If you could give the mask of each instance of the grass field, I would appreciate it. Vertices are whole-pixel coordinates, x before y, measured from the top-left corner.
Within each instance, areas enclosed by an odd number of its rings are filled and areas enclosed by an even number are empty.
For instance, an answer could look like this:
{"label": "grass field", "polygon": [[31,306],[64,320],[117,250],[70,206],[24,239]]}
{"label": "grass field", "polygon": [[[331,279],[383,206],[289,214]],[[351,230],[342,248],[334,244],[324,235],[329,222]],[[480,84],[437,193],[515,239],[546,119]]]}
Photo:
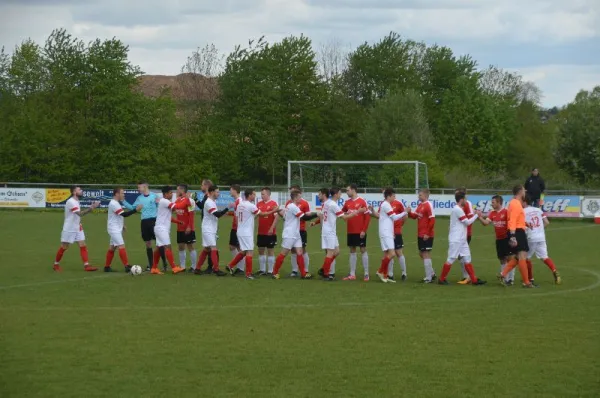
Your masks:
{"label": "grass field", "polygon": [[[553,221],[547,232],[550,253],[561,272],[564,284],[555,287],[550,271],[538,260],[533,268],[540,289],[503,288],[494,280],[497,270],[492,229],[476,224],[472,246],[475,271],[491,283],[483,287],[420,285],[423,269],[416,252],[414,221],[408,221],[405,234],[409,281],[394,285],[377,282],[334,282],[262,279],[250,282],[242,278],[182,275],[130,277],[124,274],[83,273],[76,247],[65,253],[62,275],[51,272],[62,225],[62,213],[0,211],[2,267],[0,279],[0,397],[324,397],[328,396],[351,397],[600,397],[600,226],[578,221]],[[102,266],[107,243],[106,214],[92,214],[84,219],[92,264]],[[139,235],[139,217],[130,217],[125,237],[131,263],[145,264],[144,248]],[[439,273],[447,251],[447,220],[439,219],[433,265]],[[368,235],[372,277],[381,261],[375,219]],[[319,228],[309,231],[312,272],[322,264]],[[222,259],[230,258],[226,245],[230,220],[220,222]],[[337,275],[342,276],[348,271],[346,248],[338,260]],[[461,267],[456,263],[449,280],[457,281]],[[289,261],[284,267],[285,275],[290,271]],[[337,228],[346,233],[342,221]],[[113,264],[122,270],[117,257]]]}

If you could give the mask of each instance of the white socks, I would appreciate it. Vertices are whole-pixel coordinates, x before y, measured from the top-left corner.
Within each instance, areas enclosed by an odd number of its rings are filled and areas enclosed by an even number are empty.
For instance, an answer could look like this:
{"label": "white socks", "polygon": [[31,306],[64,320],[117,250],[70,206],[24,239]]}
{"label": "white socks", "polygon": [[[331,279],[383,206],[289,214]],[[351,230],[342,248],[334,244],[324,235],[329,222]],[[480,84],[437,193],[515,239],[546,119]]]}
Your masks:
{"label": "white socks", "polygon": [[335,257],[331,265],[329,274],[331,274],[329,275],[335,274],[335,270],[336,260]]}
{"label": "white socks", "polygon": [[297,259],[297,255],[294,253],[292,253],[291,256],[292,272],[296,272],[297,273],[299,272],[298,268]]}
{"label": "white socks", "polygon": [[[514,269],[510,271],[504,279],[504,280],[508,282],[510,280],[514,281],[514,279],[516,268],[512,268]],[[506,263],[502,263],[500,266],[500,273],[501,273],[506,265]]]}
{"label": "white socks", "polygon": [[267,257],[268,268],[268,272],[271,273],[273,272],[274,268],[275,261],[275,257],[274,256],[271,256]]}
{"label": "white socks", "polygon": [[435,274],[434,269],[433,271],[432,260],[430,259],[423,259],[425,271],[425,277],[427,280],[431,280],[433,275]]}
{"label": "white socks", "polygon": [[308,253],[304,252],[303,255],[304,260],[305,264],[305,270],[308,274],[309,270],[309,262],[310,264]]}
{"label": "white socks", "polygon": [[468,273],[465,268],[465,265],[466,263],[464,258],[462,258],[460,259],[461,265],[461,269],[463,277],[463,279],[468,279],[470,278]]}
{"label": "white socks", "polygon": [[394,258],[391,258],[389,263],[388,266],[388,277],[393,277],[394,275],[394,269],[393,271],[394,263]]}
{"label": "white socks", "polygon": [[402,273],[402,275],[407,275],[406,263],[405,256],[403,255],[399,257],[399,261]]}
{"label": "white socks", "polygon": [[179,263],[180,267],[186,268],[186,251],[185,249],[181,251],[179,251]]}
{"label": "white socks", "polygon": [[364,271],[364,275],[368,275],[369,273],[369,266],[368,261],[369,263],[369,257],[367,252],[366,252],[362,254],[362,263]]}
{"label": "white socks", "polygon": [[350,266],[350,275],[352,276],[356,276],[357,255],[357,254],[358,253],[350,253],[350,258],[349,262]]}
{"label": "white socks", "polygon": [[266,255],[259,255],[259,263],[260,271],[264,273],[268,272],[267,271],[267,259]]}
{"label": "white socks", "polygon": [[191,251],[190,250],[191,268],[194,269],[195,269],[197,261],[197,252],[195,249]]}

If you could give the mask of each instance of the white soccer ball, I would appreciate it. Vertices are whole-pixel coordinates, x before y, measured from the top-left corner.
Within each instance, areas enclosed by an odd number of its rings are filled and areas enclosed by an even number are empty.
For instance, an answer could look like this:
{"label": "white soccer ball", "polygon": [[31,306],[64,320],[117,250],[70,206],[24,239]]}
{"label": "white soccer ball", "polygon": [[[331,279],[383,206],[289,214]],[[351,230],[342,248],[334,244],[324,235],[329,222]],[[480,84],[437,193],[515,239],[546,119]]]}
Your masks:
{"label": "white soccer ball", "polygon": [[130,271],[131,275],[136,276],[142,274],[142,267],[139,265],[133,265]]}

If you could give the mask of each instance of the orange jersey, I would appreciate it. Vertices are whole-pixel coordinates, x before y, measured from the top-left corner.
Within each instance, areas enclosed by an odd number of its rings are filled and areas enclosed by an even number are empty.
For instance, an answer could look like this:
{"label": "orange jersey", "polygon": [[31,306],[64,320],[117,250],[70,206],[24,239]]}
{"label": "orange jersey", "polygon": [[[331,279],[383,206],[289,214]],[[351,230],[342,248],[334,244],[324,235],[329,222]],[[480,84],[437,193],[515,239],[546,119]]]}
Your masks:
{"label": "orange jersey", "polygon": [[[405,208],[401,201],[395,200],[391,203],[391,205],[393,210],[395,214],[400,214],[404,212],[405,212]],[[404,222],[403,218],[398,220],[394,221],[394,234],[397,235],[401,235]]]}
{"label": "orange jersey", "polygon": [[238,197],[234,202],[233,207],[233,212],[231,212],[229,213],[233,216],[233,220],[231,229],[235,231],[237,230],[237,225],[238,223],[236,215],[235,217],[237,206],[241,203],[242,199]]}
{"label": "orange jersey", "polygon": [[509,203],[507,211],[508,211],[508,231],[514,231],[517,229],[521,229],[525,230],[526,226],[525,221],[525,213],[521,201],[517,199],[512,199]]}
{"label": "orange jersey", "polygon": [[496,239],[499,240],[505,239],[508,235],[507,222],[507,210],[502,208],[499,212],[494,210],[489,213],[488,217],[492,222],[495,228]]}
{"label": "orange jersey", "polygon": [[[370,221],[371,216],[367,213],[363,213],[347,220],[347,234],[359,234],[363,232],[367,232]],[[346,213],[363,208],[367,209],[367,202],[362,198],[358,197],[355,199],[350,199],[346,200],[342,209],[343,212]]]}
{"label": "orange jersey", "polygon": [[[466,200],[464,206],[463,210],[467,218],[472,218],[474,215],[472,205],[468,200]],[[467,226],[467,237],[473,236],[472,235],[472,230],[473,224],[471,224]]]}
{"label": "orange jersey", "polygon": [[[186,197],[180,197],[176,199],[176,205],[175,209],[177,224],[177,232],[185,231],[189,227],[194,232],[194,214],[195,204]],[[179,208],[180,204],[182,207],[185,200],[188,204],[188,207],[183,208]]]}
{"label": "orange jersey", "polygon": [[420,203],[417,208],[414,212],[409,213],[409,217],[417,220],[417,227],[418,237],[422,237],[426,235],[430,237],[434,237],[435,215],[433,207],[429,201],[425,201]]}
{"label": "orange jersey", "polygon": [[[310,206],[308,202],[304,199],[301,199],[301,201],[298,207],[301,211],[305,214],[310,212]],[[300,231],[306,231],[306,221],[302,220],[300,222]],[[285,206],[289,205],[292,201],[288,199]]]}
{"label": "orange jersey", "polygon": [[[269,231],[275,219],[275,213],[269,215],[259,214],[258,219],[258,235],[269,235]],[[257,206],[261,213],[266,213],[278,207],[278,203],[273,200],[270,200],[266,202],[262,200],[258,202]],[[276,230],[273,231],[276,233]]]}

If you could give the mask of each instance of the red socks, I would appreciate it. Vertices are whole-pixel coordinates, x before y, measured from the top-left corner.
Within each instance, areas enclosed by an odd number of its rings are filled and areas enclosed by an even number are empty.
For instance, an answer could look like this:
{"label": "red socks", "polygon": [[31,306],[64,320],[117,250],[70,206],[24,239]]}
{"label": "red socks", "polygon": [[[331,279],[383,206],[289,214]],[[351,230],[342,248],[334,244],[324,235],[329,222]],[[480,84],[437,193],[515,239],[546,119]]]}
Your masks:
{"label": "red socks", "polygon": [[[245,256],[245,252],[239,252],[228,265],[230,268],[234,268]],[[246,261],[247,263],[247,260]]]}
{"label": "red socks", "polygon": [[206,250],[202,250],[199,258],[196,265],[196,270],[200,270],[206,260],[208,253]]}
{"label": "red socks", "polygon": [[[246,256],[245,259],[246,272],[246,276],[248,276],[252,275],[253,260],[252,256]],[[239,257],[239,254],[238,255]]]}
{"label": "red socks", "polygon": [[529,280],[533,279],[533,268],[531,260],[527,259],[526,261],[527,265],[528,276]]}
{"label": "red socks", "polygon": [[548,258],[544,260],[544,262],[552,272],[554,272],[556,271],[556,267],[552,260],[553,259]]}
{"label": "red socks", "polygon": [[301,277],[304,277],[306,274],[306,269],[305,265],[304,256],[302,255],[298,255],[297,258],[297,262],[298,268],[300,272]]}
{"label": "red socks", "polygon": [[[278,274],[281,267],[285,258],[286,257],[282,254],[279,254],[276,259],[274,267],[273,274],[276,275]],[[301,256],[296,257],[299,259]]]}
{"label": "red socks", "polygon": [[[119,256],[124,266],[126,266],[129,264],[126,249],[124,248],[120,248],[119,251]],[[114,251],[113,254],[114,256]],[[112,261],[112,256],[111,259]]]}
{"label": "red socks", "polygon": [[106,267],[110,267],[111,264],[114,257],[115,252],[111,250],[108,250],[106,254],[105,268]]}
{"label": "red socks", "polygon": [[80,247],[80,252],[81,258],[85,266],[89,264],[88,255],[88,251],[86,246],[82,246],[84,247]]}
{"label": "red socks", "polygon": [[58,264],[61,260],[66,249],[65,249],[61,246],[60,246],[57,252],[55,259],[55,264]]}
{"label": "red socks", "polygon": [[391,260],[391,259],[386,256],[382,259],[381,265],[379,271],[379,273],[381,273],[387,278],[388,276],[389,264]]}
{"label": "red socks", "polygon": [[[332,262],[333,264],[334,258],[330,257],[326,257],[324,261],[323,268],[323,272],[325,277],[329,276]],[[300,261],[299,261],[302,256],[298,256],[297,255],[298,265],[300,265]],[[302,262],[304,266],[304,262],[302,258]]]}
{"label": "red socks", "polygon": [[445,281],[451,269],[451,267],[452,265],[448,263],[444,263],[440,277],[440,281]]}
{"label": "red socks", "polygon": [[211,253],[211,258],[213,265],[213,269],[214,271],[218,271],[219,270],[218,261],[218,253],[217,249],[212,249],[210,255]]}
{"label": "red socks", "polygon": [[156,248],[153,255],[153,260],[152,269],[156,269],[161,256],[160,257],[160,252],[158,248]]}
{"label": "red socks", "polygon": [[477,283],[478,280],[475,274],[474,269],[471,263],[467,263],[466,265],[465,263],[465,269],[468,274],[470,278],[472,283]]}
{"label": "red socks", "polygon": [[165,255],[169,264],[172,267],[170,268],[174,268],[178,265],[175,264],[173,254],[171,249],[169,248],[165,248]]}

